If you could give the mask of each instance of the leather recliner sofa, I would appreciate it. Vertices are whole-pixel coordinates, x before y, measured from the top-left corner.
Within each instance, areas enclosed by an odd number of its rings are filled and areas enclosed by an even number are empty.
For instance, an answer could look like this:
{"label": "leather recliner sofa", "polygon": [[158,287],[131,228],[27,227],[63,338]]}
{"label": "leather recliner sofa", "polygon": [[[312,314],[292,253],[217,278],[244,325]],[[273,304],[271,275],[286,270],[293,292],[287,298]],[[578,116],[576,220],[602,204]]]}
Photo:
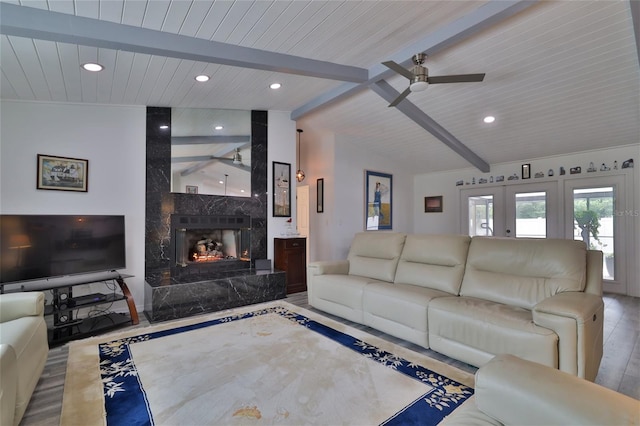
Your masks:
{"label": "leather recliner sofa", "polygon": [[522,239],[449,235],[424,235],[389,232],[363,232],[355,235],[346,260],[311,262],[308,267],[308,295],[310,305],[318,309],[376,329],[478,367],[482,366],[498,354],[508,353],[564,371],[573,375],[593,381],[598,371],[603,349],[602,252],[587,249],[584,242],[558,239]]}
{"label": "leather recliner sofa", "polygon": [[510,355],[499,355],[480,368],[475,374],[475,394],[439,424],[443,426],[502,425],[536,426],[571,425],[591,426],[612,425],[640,425],[640,401],[561,371]]}
{"label": "leather recliner sofa", "polygon": [[39,292],[0,294],[0,425],[18,425],[22,419],[45,365],[48,355],[48,348],[47,327],[44,318],[44,293]]}

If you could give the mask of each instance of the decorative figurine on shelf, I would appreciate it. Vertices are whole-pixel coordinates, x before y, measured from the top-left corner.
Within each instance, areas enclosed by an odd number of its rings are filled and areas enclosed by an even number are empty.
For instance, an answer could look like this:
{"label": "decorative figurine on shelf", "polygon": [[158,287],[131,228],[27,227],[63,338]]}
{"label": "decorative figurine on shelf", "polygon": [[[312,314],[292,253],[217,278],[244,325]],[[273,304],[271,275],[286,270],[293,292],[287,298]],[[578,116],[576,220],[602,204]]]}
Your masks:
{"label": "decorative figurine on shelf", "polygon": [[580,174],[581,172],[581,167],[579,166],[574,167],[570,168],[570,174]]}
{"label": "decorative figurine on shelf", "polygon": [[478,182],[480,184],[485,184],[487,183],[487,179],[485,178],[480,178]]}
{"label": "decorative figurine on shelf", "polygon": [[588,173],[592,172],[596,172],[598,170],[595,167],[593,162],[590,162],[589,167],[587,170]]}
{"label": "decorative figurine on shelf", "polygon": [[560,175],[565,175],[566,173],[565,169],[564,167],[560,167]]}
{"label": "decorative figurine on shelf", "polygon": [[551,177],[552,176],[554,176],[554,172],[553,169],[549,169],[548,172],[548,174],[547,175]]}
{"label": "decorative figurine on shelf", "polygon": [[515,173],[514,174],[508,177],[507,179],[510,180],[519,180],[519,176]]}
{"label": "decorative figurine on shelf", "polygon": [[618,170],[618,164],[617,160],[615,161],[614,162],[614,170]]}
{"label": "decorative figurine on shelf", "polygon": [[603,163],[602,164],[600,168],[600,171],[609,171],[610,169],[611,168],[605,165],[607,164]]}
{"label": "decorative figurine on shelf", "polygon": [[495,182],[503,182],[504,180],[504,175],[499,175],[501,176],[497,176],[495,180]]}
{"label": "decorative figurine on shelf", "polygon": [[474,176],[472,179],[472,185],[475,185],[476,184],[476,180]]}
{"label": "decorative figurine on shelf", "polygon": [[534,178],[543,178],[544,176],[544,172],[536,172],[534,176]]}
{"label": "decorative figurine on shelf", "polygon": [[494,177],[492,176],[490,176],[489,182],[492,183],[494,182]]}
{"label": "decorative figurine on shelf", "polygon": [[456,181],[456,186],[463,186],[464,183],[463,180],[460,180]]}
{"label": "decorative figurine on shelf", "polygon": [[632,159],[630,159],[623,162],[622,169],[631,168],[635,167],[634,166],[634,160]]}

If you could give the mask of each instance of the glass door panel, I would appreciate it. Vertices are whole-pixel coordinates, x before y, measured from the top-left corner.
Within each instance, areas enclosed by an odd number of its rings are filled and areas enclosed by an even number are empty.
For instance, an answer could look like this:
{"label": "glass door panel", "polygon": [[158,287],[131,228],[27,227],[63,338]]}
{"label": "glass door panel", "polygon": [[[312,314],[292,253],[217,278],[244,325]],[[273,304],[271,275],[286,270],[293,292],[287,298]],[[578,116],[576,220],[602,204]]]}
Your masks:
{"label": "glass door panel", "polygon": [[460,206],[464,206],[461,212],[461,223],[460,228],[462,233],[472,236],[504,236],[504,187],[487,187],[481,188],[460,189],[461,200]]}
{"label": "glass door panel", "polygon": [[483,196],[472,196],[468,197],[469,226],[468,231],[470,236],[482,235],[485,236],[493,236],[494,200],[492,195],[485,195]]}
{"label": "glass door panel", "polygon": [[545,192],[531,192],[529,193],[515,193],[515,238],[547,238],[547,205]]}
{"label": "glass door panel", "polygon": [[601,250],[604,256],[603,269],[603,278],[609,280],[615,280],[615,252],[614,217],[615,192],[612,186],[600,187],[573,189],[573,239],[584,241],[590,249]]}

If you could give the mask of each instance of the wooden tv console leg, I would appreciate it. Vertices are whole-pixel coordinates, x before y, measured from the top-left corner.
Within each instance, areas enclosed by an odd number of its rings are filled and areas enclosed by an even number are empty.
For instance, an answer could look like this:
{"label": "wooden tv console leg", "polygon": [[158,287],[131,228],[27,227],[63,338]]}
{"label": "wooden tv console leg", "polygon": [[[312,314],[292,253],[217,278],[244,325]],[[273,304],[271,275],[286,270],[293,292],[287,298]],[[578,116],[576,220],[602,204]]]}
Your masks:
{"label": "wooden tv console leg", "polygon": [[118,283],[125,298],[128,306],[131,318],[132,324],[135,325],[139,324],[139,319],[137,311],[134,300],[128,287],[122,277],[117,277],[116,282]]}

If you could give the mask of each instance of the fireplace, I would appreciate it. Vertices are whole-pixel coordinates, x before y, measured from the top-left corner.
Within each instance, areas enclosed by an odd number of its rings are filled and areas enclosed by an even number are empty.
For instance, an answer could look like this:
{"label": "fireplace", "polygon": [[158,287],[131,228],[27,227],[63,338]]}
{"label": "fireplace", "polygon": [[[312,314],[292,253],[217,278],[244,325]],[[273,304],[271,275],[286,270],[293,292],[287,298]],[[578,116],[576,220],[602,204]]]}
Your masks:
{"label": "fireplace", "polygon": [[251,260],[251,217],[242,215],[231,216],[223,215],[171,215],[172,231],[171,244],[172,265],[180,274],[185,273],[191,274],[212,271],[224,271],[250,268]]}

